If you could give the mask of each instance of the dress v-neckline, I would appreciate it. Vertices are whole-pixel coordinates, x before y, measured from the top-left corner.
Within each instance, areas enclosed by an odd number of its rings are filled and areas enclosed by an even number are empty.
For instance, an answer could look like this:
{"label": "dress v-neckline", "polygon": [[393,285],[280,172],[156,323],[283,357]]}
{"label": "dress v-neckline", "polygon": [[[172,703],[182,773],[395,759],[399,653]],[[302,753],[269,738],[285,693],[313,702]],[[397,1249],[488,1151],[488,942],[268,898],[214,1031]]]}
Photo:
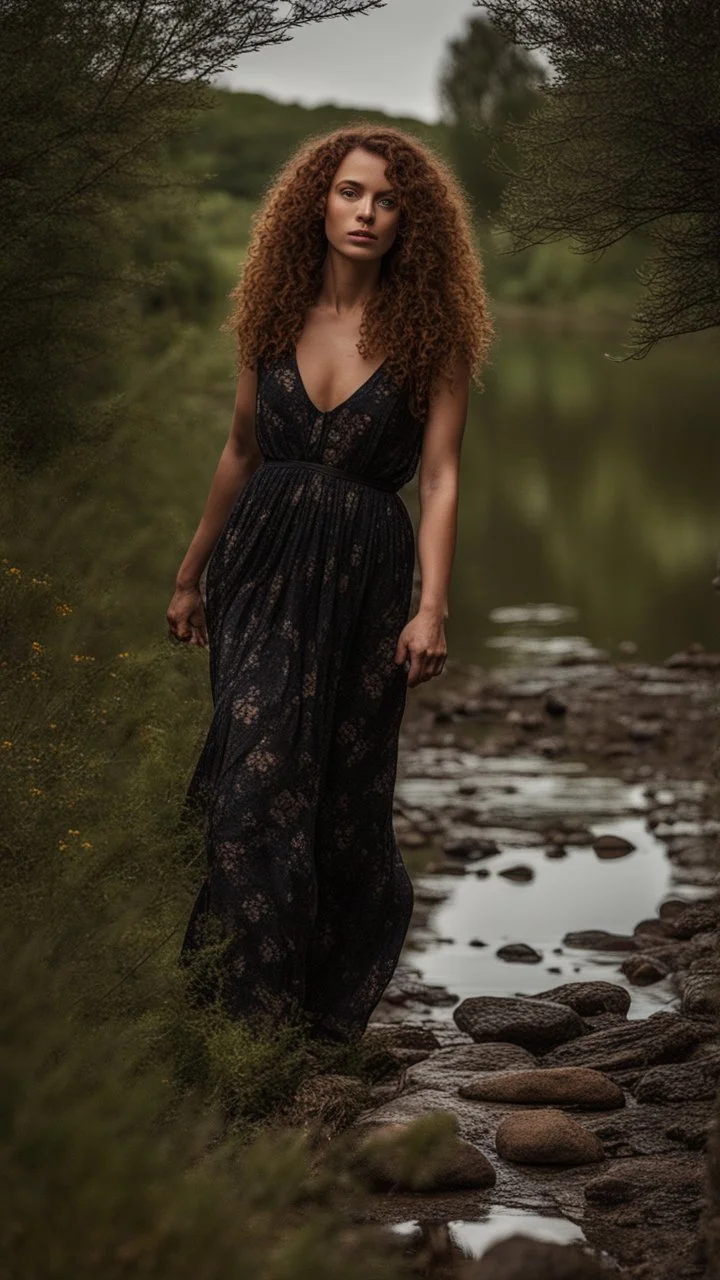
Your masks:
{"label": "dress v-neckline", "polygon": [[293,361],[299,385],[310,407],[318,414],[325,416],[335,413],[346,406],[367,387],[381,371],[387,363],[387,358],[347,397],[329,410],[321,410],[310,397],[303,380],[298,361],[296,347],[293,347]]}

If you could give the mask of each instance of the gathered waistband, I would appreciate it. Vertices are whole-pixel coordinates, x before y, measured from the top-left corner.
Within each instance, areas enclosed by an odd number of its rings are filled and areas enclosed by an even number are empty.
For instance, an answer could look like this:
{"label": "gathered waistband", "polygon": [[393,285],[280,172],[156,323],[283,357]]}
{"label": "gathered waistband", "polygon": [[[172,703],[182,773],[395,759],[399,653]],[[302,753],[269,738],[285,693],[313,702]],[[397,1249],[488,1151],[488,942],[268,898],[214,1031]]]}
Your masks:
{"label": "gathered waistband", "polygon": [[393,486],[371,481],[363,477],[356,476],[339,468],[326,464],[304,459],[264,459],[261,467],[269,466],[298,467],[306,468],[337,477],[350,482],[357,483],[382,492],[397,494],[397,489]]}

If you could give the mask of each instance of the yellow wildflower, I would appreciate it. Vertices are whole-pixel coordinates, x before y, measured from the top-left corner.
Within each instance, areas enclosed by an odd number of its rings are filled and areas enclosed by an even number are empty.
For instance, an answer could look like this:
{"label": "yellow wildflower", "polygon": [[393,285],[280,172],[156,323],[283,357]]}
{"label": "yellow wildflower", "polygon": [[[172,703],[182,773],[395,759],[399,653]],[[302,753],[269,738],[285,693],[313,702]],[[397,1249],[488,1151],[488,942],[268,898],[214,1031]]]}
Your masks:
{"label": "yellow wildflower", "polygon": [[39,680],[42,678],[40,673],[34,670],[29,674],[31,674],[31,678],[35,680]]}
{"label": "yellow wildflower", "polygon": [[117,654],[118,658],[126,658],[130,656],[128,651],[124,651]]}
{"label": "yellow wildflower", "polygon": [[82,841],[79,846],[84,849],[92,849],[92,843],[88,841]]}
{"label": "yellow wildflower", "polygon": [[55,612],[61,616],[65,616],[72,613],[73,611],[71,606],[65,602],[58,602],[55,607]]}
{"label": "yellow wildflower", "polygon": [[65,851],[68,847],[67,843],[61,840],[58,844],[58,849],[61,851]]}
{"label": "yellow wildflower", "polygon": [[44,650],[44,646],[38,642],[39,641],[34,640],[31,645],[32,650],[37,653],[42,653]]}
{"label": "yellow wildflower", "polygon": [[2,740],[2,749],[8,749],[12,748],[13,744],[11,740]]}
{"label": "yellow wildflower", "polygon": [[36,796],[42,795],[43,793],[42,789],[36,787],[32,787],[29,789],[31,795]]}
{"label": "yellow wildflower", "polygon": [[75,836],[79,835],[80,833],[79,829],[68,829],[68,830],[67,834]]}
{"label": "yellow wildflower", "polygon": [[12,566],[6,571],[11,575],[18,577],[22,576],[21,571],[18,567]]}
{"label": "yellow wildflower", "polygon": [[75,662],[91,662],[95,660],[94,655],[84,654],[72,654],[71,656]]}

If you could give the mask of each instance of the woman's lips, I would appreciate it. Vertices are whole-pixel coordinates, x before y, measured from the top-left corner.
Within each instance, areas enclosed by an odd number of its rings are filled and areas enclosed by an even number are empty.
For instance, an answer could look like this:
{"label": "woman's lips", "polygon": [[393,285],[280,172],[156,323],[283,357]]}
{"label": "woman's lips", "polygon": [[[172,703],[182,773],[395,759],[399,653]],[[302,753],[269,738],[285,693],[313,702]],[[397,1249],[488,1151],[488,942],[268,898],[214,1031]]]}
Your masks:
{"label": "woman's lips", "polygon": [[377,237],[373,234],[361,232],[352,232],[348,233],[350,237],[355,239],[369,242],[375,240]]}

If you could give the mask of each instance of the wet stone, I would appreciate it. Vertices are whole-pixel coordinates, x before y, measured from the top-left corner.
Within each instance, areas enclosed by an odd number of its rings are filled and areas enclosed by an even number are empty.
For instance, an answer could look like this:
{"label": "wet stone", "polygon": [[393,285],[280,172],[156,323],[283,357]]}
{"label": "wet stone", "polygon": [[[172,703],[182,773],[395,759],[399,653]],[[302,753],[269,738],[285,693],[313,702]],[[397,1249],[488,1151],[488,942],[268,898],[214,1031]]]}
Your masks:
{"label": "wet stone", "polygon": [[612,858],[621,857],[635,850],[636,846],[630,841],[620,836],[612,834],[605,834],[593,839],[592,846],[597,855],[602,858]]}
{"label": "wet stone", "polygon": [[548,1107],[541,1110],[520,1112],[505,1116],[498,1126],[495,1138],[497,1153],[501,1158],[520,1163],[574,1165],[605,1160],[604,1148],[597,1135],[586,1129],[576,1120],[559,1109]]}
{"label": "wet stone", "polygon": [[609,1270],[585,1251],[585,1246],[576,1242],[567,1244],[536,1239],[518,1232],[489,1246],[480,1259],[465,1263],[462,1275],[464,1280],[609,1280]]}
{"label": "wet stone", "polygon": [[537,963],[541,962],[543,958],[542,954],[529,945],[522,943],[512,943],[504,945],[497,949],[495,954],[498,958],[507,962],[524,963]]}
{"label": "wet stone", "polygon": [[459,1094],[466,1098],[493,1102],[553,1104],[592,1110],[614,1109],[625,1105],[625,1094],[619,1086],[603,1073],[589,1068],[538,1068],[532,1070],[506,1071],[490,1076],[476,1077],[459,1087]]}
{"label": "wet stone", "polygon": [[582,1020],[574,1010],[560,1003],[521,997],[482,996],[466,998],[453,1011],[453,1018],[457,1026],[471,1036],[476,1042],[491,1041],[507,1041],[521,1045],[533,1052],[542,1053],[577,1036],[582,1036],[584,1029]]}
{"label": "wet stone", "polygon": [[608,951],[625,951],[636,950],[637,942],[634,936],[617,934],[604,930],[584,930],[565,934],[562,940],[564,945],[585,949]]}
{"label": "wet stone", "polygon": [[544,1056],[543,1065],[583,1065],[610,1072],[624,1068],[642,1067],[661,1062],[683,1060],[697,1044],[710,1038],[714,1029],[674,1013],[661,1010],[646,1019],[627,1021],[620,1025],[605,1028],[575,1039],[571,1042],[559,1045]]}
{"label": "wet stone", "polygon": [[631,1005],[631,996],[625,987],[615,983],[604,981],[565,983],[535,994],[528,998],[556,1001],[569,1006],[582,1016],[587,1016],[607,1012],[626,1014]]}
{"label": "wet stone", "polygon": [[405,1073],[403,1083],[405,1089],[430,1089],[442,1091],[457,1088],[482,1072],[499,1072],[514,1068],[529,1068],[536,1065],[536,1057],[519,1045],[501,1042],[488,1042],[440,1049],[427,1057],[424,1062],[409,1067]]}
{"label": "wet stone", "polygon": [[638,986],[647,986],[655,983],[668,976],[671,971],[669,966],[659,960],[646,956],[631,956],[620,965],[621,970],[632,984]]}
{"label": "wet stone", "polygon": [[716,903],[697,903],[689,906],[666,924],[668,936],[684,939],[688,939],[701,932],[715,931],[720,923],[720,906]]}
{"label": "wet stone", "polygon": [[720,1044],[704,1045],[702,1053],[683,1063],[662,1064],[651,1068],[641,1076],[633,1090],[635,1096],[641,1102],[658,1104],[707,1100],[715,1098],[720,1080]]}
{"label": "wet stone", "polygon": [[535,876],[534,869],[526,865],[518,864],[507,868],[502,869],[497,873],[507,879],[518,882],[527,882],[533,880]]}

